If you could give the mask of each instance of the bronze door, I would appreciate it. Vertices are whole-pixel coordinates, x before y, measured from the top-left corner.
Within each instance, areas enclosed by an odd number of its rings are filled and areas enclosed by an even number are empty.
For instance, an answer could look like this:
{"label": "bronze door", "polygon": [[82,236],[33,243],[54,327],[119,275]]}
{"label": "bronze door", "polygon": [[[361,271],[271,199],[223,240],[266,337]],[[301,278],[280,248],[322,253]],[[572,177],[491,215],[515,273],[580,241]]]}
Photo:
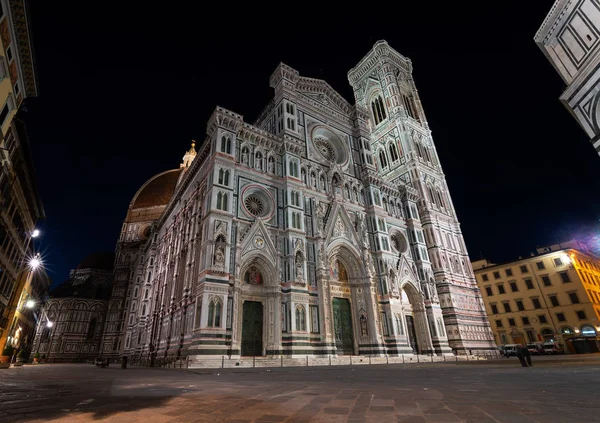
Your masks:
{"label": "bronze door", "polygon": [[336,349],[344,354],[353,354],[354,352],[353,334],[350,303],[347,299],[337,298],[333,298],[333,311]]}
{"label": "bronze door", "polygon": [[241,355],[244,356],[263,356],[263,351],[262,340],[263,335],[262,331],[263,325],[263,303],[247,301],[243,303],[243,319],[242,332]]}

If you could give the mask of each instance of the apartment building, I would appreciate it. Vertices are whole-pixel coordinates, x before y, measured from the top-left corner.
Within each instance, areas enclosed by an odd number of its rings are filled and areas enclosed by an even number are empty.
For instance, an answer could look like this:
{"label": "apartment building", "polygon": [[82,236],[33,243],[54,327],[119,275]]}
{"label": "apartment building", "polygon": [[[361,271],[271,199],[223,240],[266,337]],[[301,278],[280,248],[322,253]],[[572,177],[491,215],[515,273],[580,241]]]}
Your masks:
{"label": "apartment building", "polygon": [[567,353],[599,351],[598,336],[600,329],[600,259],[590,253],[584,245],[576,241],[570,241],[565,243],[539,248],[528,257],[521,257],[508,263],[496,264],[484,259],[472,262],[478,285],[481,290],[485,307],[497,345],[550,341],[563,345]]}

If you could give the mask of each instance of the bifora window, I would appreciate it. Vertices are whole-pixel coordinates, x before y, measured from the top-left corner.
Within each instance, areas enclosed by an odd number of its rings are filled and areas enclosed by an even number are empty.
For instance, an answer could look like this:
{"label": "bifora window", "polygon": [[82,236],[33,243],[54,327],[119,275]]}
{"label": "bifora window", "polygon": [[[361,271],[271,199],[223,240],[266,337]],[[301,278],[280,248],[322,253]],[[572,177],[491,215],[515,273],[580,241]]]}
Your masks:
{"label": "bifora window", "polygon": [[217,298],[213,298],[209,303],[208,312],[208,320],[207,327],[221,327],[222,304],[221,300]]}
{"label": "bifora window", "polygon": [[375,125],[378,125],[387,117],[383,102],[381,96],[377,96],[371,103],[371,106]]}

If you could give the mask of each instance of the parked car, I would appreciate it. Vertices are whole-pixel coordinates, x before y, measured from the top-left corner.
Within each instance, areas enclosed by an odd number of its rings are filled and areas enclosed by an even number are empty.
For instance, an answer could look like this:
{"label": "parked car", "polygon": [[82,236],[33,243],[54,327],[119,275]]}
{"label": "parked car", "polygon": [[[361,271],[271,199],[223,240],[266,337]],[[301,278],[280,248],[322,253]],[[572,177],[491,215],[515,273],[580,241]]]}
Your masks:
{"label": "parked car", "polygon": [[545,354],[560,354],[564,353],[564,349],[561,344],[557,344],[553,342],[545,342],[543,345],[544,350]]}
{"label": "parked car", "polygon": [[544,345],[540,342],[534,342],[536,343],[531,343],[527,344],[527,346],[528,350],[531,355],[536,355],[545,354]]}
{"label": "parked car", "polygon": [[504,356],[507,357],[513,356],[517,356],[517,352],[518,346],[517,344],[507,344],[502,347],[504,352]]}

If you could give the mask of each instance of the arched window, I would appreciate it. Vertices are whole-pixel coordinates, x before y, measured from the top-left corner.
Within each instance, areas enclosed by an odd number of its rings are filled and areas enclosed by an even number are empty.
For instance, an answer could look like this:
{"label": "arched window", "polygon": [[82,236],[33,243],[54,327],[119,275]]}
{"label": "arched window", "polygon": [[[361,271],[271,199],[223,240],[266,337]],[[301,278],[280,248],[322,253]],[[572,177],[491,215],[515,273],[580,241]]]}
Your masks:
{"label": "arched window", "polygon": [[144,316],[146,315],[146,306],[144,303],[142,307],[142,311],[141,315]]}
{"label": "arched window", "polygon": [[221,299],[215,298],[210,301],[208,309],[208,318],[207,327],[221,327],[222,304]]}
{"label": "arched window", "polygon": [[222,207],[222,200],[223,194],[220,192],[218,192],[217,197],[217,201],[216,208],[220,210]]}
{"label": "arched window", "polygon": [[384,150],[380,150],[379,153],[379,158],[380,164],[382,168],[386,168],[388,166],[387,161]]}
{"label": "arched window", "polygon": [[439,206],[441,207],[445,207],[445,204],[442,197],[440,191],[436,189],[435,193],[438,201]]}
{"label": "arched window", "polygon": [[299,331],[306,331],[306,312],[304,306],[300,305],[296,307],[295,318],[296,316],[296,330]]}
{"label": "arched window", "polygon": [[227,193],[223,194],[222,209],[222,210],[227,211],[228,209],[228,195]]}
{"label": "arched window", "polygon": [[431,187],[427,186],[427,190],[430,198],[430,201],[434,204],[436,204],[436,199],[432,191]]}
{"label": "arched window", "polygon": [[221,139],[221,146],[220,151],[222,152],[226,152],[227,148],[227,140],[225,136],[223,135]]}
{"label": "arched window", "polygon": [[224,182],[224,169],[221,168],[219,171],[218,182],[219,184],[223,184]]}
{"label": "arched window", "polygon": [[86,340],[92,340],[94,337],[96,329],[97,324],[97,320],[96,318],[92,318],[89,323],[88,328],[87,334],[86,336]]}
{"label": "arched window", "polygon": [[230,171],[228,170],[226,170],[224,174],[224,180],[223,184],[227,186],[229,185],[229,179]]}
{"label": "arched window", "polygon": [[227,154],[231,154],[231,140],[229,137],[227,140],[226,152]]}
{"label": "arched window", "polygon": [[404,330],[401,316],[400,314],[396,314],[395,317],[397,329],[397,334],[400,335],[404,335]]}
{"label": "arched window", "polygon": [[389,148],[391,160],[393,162],[397,161],[399,157],[398,154],[396,147],[394,143],[391,143]]}
{"label": "arched window", "polygon": [[381,96],[378,96],[378,97],[374,99],[371,103],[371,104],[375,125],[377,125],[382,122],[386,118],[386,114],[383,102]]}

